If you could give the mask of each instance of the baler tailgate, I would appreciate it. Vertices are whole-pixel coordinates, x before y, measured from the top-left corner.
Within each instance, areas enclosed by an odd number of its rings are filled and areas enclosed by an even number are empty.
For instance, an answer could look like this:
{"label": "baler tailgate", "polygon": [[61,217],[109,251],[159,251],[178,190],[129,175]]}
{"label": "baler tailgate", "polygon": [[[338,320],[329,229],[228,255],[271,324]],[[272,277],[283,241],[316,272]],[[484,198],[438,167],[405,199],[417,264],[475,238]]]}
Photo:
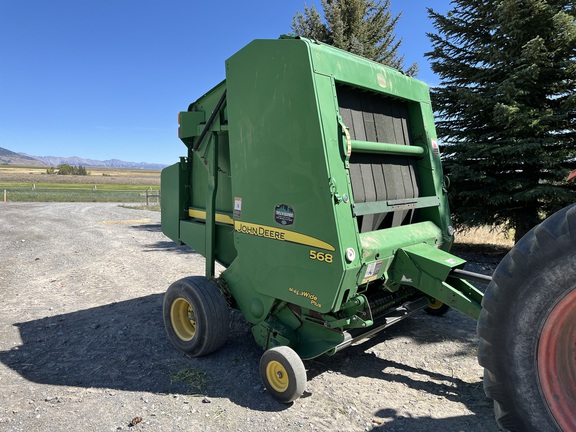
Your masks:
{"label": "baler tailgate", "polygon": [[355,204],[354,213],[358,218],[360,233],[410,224],[414,219],[415,209],[439,205],[437,196],[425,197],[423,201],[418,200],[422,194],[417,166],[418,160],[427,155],[427,148],[422,145],[413,145],[410,115],[412,109],[408,101],[358,89],[344,84],[336,85],[340,115],[349,132],[351,151],[349,166],[352,189]]}

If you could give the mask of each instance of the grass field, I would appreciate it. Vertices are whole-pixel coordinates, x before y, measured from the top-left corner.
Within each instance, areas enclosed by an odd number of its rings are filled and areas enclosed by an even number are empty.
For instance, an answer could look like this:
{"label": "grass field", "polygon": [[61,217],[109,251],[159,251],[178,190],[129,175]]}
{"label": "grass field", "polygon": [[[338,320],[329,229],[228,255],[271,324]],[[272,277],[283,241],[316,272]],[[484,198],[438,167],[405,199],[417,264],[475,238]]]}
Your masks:
{"label": "grass field", "polygon": [[[86,176],[56,175],[46,175],[46,168],[14,166],[5,166],[0,166],[0,200],[6,190],[6,201],[35,202],[138,202],[142,203],[146,201],[146,190],[153,194],[157,194],[160,188],[160,171],[125,169],[97,168],[90,169],[90,175]],[[151,198],[152,202],[156,202],[156,198]]]}

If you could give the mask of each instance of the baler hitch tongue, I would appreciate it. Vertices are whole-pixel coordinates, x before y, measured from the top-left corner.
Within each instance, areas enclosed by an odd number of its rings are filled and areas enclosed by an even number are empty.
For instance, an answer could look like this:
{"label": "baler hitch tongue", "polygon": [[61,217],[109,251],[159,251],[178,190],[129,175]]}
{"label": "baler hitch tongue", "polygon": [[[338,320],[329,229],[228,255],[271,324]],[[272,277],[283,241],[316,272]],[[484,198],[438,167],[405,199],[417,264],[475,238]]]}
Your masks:
{"label": "baler hitch tongue", "polygon": [[466,272],[459,269],[465,264],[464,260],[432,246],[423,243],[402,248],[397,252],[392,271],[394,283],[399,285],[403,284],[413,286],[429,296],[477,320],[481,310],[482,293],[464,279],[474,277],[476,281],[481,280],[485,283],[489,282],[487,277],[470,272]]}

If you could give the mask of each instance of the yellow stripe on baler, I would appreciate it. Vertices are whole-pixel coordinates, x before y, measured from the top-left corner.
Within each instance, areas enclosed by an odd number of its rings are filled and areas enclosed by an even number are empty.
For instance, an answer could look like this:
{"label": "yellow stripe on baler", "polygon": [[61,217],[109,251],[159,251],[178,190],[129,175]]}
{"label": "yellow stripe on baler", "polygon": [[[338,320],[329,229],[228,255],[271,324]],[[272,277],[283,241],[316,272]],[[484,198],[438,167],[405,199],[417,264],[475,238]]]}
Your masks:
{"label": "yellow stripe on baler", "polygon": [[[236,231],[240,233],[246,234],[299,244],[331,251],[335,251],[334,247],[328,243],[310,236],[306,235],[300,233],[263,225],[239,221],[234,221],[229,215],[222,213],[216,213],[215,219],[217,223],[229,225],[233,225]],[[189,216],[197,219],[206,220],[206,210],[189,209]]]}
{"label": "yellow stripe on baler", "polygon": [[280,241],[285,241],[289,242],[332,251],[336,249],[331,245],[325,242],[310,236],[295,232],[268,226],[245,222],[239,221],[235,221],[234,225],[237,232],[255,236],[268,238]]}
{"label": "yellow stripe on baler", "polygon": [[[229,215],[222,213],[216,213],[215,220],[218,223],[230,225],[234,225],[233,219]],[[206,211],[203,210],[189,209],[189,216],[198,219],[206,220]]]}

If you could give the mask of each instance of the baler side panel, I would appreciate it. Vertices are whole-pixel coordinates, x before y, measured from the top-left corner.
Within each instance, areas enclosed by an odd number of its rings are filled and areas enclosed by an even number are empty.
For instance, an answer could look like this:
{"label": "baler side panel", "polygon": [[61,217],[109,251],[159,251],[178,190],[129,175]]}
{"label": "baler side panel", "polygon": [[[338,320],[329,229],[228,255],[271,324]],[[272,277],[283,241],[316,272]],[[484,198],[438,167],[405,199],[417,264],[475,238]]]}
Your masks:
{"label": "baler side panel", "polygon": [[[329,312],[333,307],[342,276],[343,261],[339,242],[326,160],[317,95],[307,44],[302,41],[282,40],[278,41],[254,41],[227,61],[228,111],[230,122],[230,155],[233,174],[232,192],[238,208],[234,215],[236,229],[235,240],[238,256],[232,267],[240,267],[245,275],[242,279],[243,286],[230,286],[235,297],[249,297],[268,296],[320,312]],[[256,321],[266,316],[257,317],[248,310],[249,320]],[[302,241],[285,241],[299,235]],[[289,213],[283,220],[278,212]],[[320,242],[305,240],[312,238]]]}

